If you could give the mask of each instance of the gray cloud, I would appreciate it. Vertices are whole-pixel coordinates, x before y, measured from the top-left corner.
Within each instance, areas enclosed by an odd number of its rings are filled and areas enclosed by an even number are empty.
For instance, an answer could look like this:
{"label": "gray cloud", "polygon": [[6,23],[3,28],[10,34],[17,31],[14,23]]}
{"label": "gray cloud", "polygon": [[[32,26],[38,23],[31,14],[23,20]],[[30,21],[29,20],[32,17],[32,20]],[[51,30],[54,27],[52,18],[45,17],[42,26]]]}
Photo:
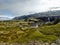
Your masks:
{"label": "gray cloud", "polygon": [[54,1],[56,0],[0,0],[0,10],[7,10],[12,12],[12,15],[16,15],[15,16],[19,15],[23,15],[31,13],[40,12],[49,10],[49,8],[54,7],[60,7],[59,4],[60,6],[60,0]]}
{"label": "gray cloud", "polygon": [[36,8],[35,7],[39,5],[36,5],[40,3],[38,2],[39,0],[34,1],[36,0],[0,0],[0,9],[3,10],[7,10],[11,11],[13,15],[20,15],[29,14],[27,13],[32,12],[36,10]]}

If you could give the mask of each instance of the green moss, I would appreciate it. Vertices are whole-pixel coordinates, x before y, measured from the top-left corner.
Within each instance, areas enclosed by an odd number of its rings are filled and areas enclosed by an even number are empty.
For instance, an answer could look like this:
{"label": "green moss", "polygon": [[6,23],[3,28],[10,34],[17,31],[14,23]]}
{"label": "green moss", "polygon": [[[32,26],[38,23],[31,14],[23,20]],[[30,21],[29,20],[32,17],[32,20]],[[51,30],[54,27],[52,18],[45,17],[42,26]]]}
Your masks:
{"label": "green moss", "polygon": [[[17,26],[16,23],[20,22],[22,21],[10,21],[6,22],[0,22],[0,42],[4,42],[8,43],[6,42],[10,43],[17,42],[22,42],[20,43],[26,42],[32,40],[37,40],[45,42],[52,42],[56,40],[58,36],[59,38],[60,35],[60,23],[56,24],[57,25],[52,25],[48,26],[48,25],[37,27],[39,28],[26,28],[22,27],[22,28]],[[4,26],[7,24],[5,23],[12,24],[15,26],[10,25],[12,26],[10,27]],[[2,28],[2,26],[3,26],[3,27]]]}

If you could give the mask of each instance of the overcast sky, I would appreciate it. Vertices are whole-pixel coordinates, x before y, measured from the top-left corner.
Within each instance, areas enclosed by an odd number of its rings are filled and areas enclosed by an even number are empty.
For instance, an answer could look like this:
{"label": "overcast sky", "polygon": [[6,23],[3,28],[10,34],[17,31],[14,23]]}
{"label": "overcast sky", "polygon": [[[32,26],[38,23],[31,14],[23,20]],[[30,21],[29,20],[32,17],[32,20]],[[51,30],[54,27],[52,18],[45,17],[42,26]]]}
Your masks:
{"label": "overcast sky", "polygon": [[0,18],[1,16],[4,17],[9,17],[20,16],[32,13],[39,12],[44,12],[50,10],[60,10],[60,0],[0,0]]}

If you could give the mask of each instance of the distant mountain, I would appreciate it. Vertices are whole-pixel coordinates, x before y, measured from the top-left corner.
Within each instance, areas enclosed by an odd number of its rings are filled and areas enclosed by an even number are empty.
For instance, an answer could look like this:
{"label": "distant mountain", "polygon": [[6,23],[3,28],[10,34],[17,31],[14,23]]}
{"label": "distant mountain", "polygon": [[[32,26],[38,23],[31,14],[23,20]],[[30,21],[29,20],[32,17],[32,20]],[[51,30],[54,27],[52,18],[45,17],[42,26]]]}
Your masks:
{"label": "distant mountain", "polygon": [[60,10],[56,10],[58,11],[51,11],[38,13],[27,15],[16,17],[12,19],[16,20],[25,19],[32,18],[30,17],[36,18],[44,16],[60,16]]}
{"label": "distant mountain", "polygon": [[0,17],[0,21],[6,20],[10,20],[10,18],[6,17]]}

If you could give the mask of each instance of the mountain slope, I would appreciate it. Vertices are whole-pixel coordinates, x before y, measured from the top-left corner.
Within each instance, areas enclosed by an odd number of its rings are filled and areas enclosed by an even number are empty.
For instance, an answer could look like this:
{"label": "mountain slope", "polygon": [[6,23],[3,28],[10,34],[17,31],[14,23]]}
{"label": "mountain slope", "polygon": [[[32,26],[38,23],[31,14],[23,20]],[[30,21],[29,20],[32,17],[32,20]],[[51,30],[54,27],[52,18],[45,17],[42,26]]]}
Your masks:
{"label": "mountain slope", "polygon": [[60,16],[60,10],[56,11],[51,11],[38,13],[26,15],[13,18],[13,19],[17,20],[24,19],[32,18],[30,17],[36,18],[44,16]]}

